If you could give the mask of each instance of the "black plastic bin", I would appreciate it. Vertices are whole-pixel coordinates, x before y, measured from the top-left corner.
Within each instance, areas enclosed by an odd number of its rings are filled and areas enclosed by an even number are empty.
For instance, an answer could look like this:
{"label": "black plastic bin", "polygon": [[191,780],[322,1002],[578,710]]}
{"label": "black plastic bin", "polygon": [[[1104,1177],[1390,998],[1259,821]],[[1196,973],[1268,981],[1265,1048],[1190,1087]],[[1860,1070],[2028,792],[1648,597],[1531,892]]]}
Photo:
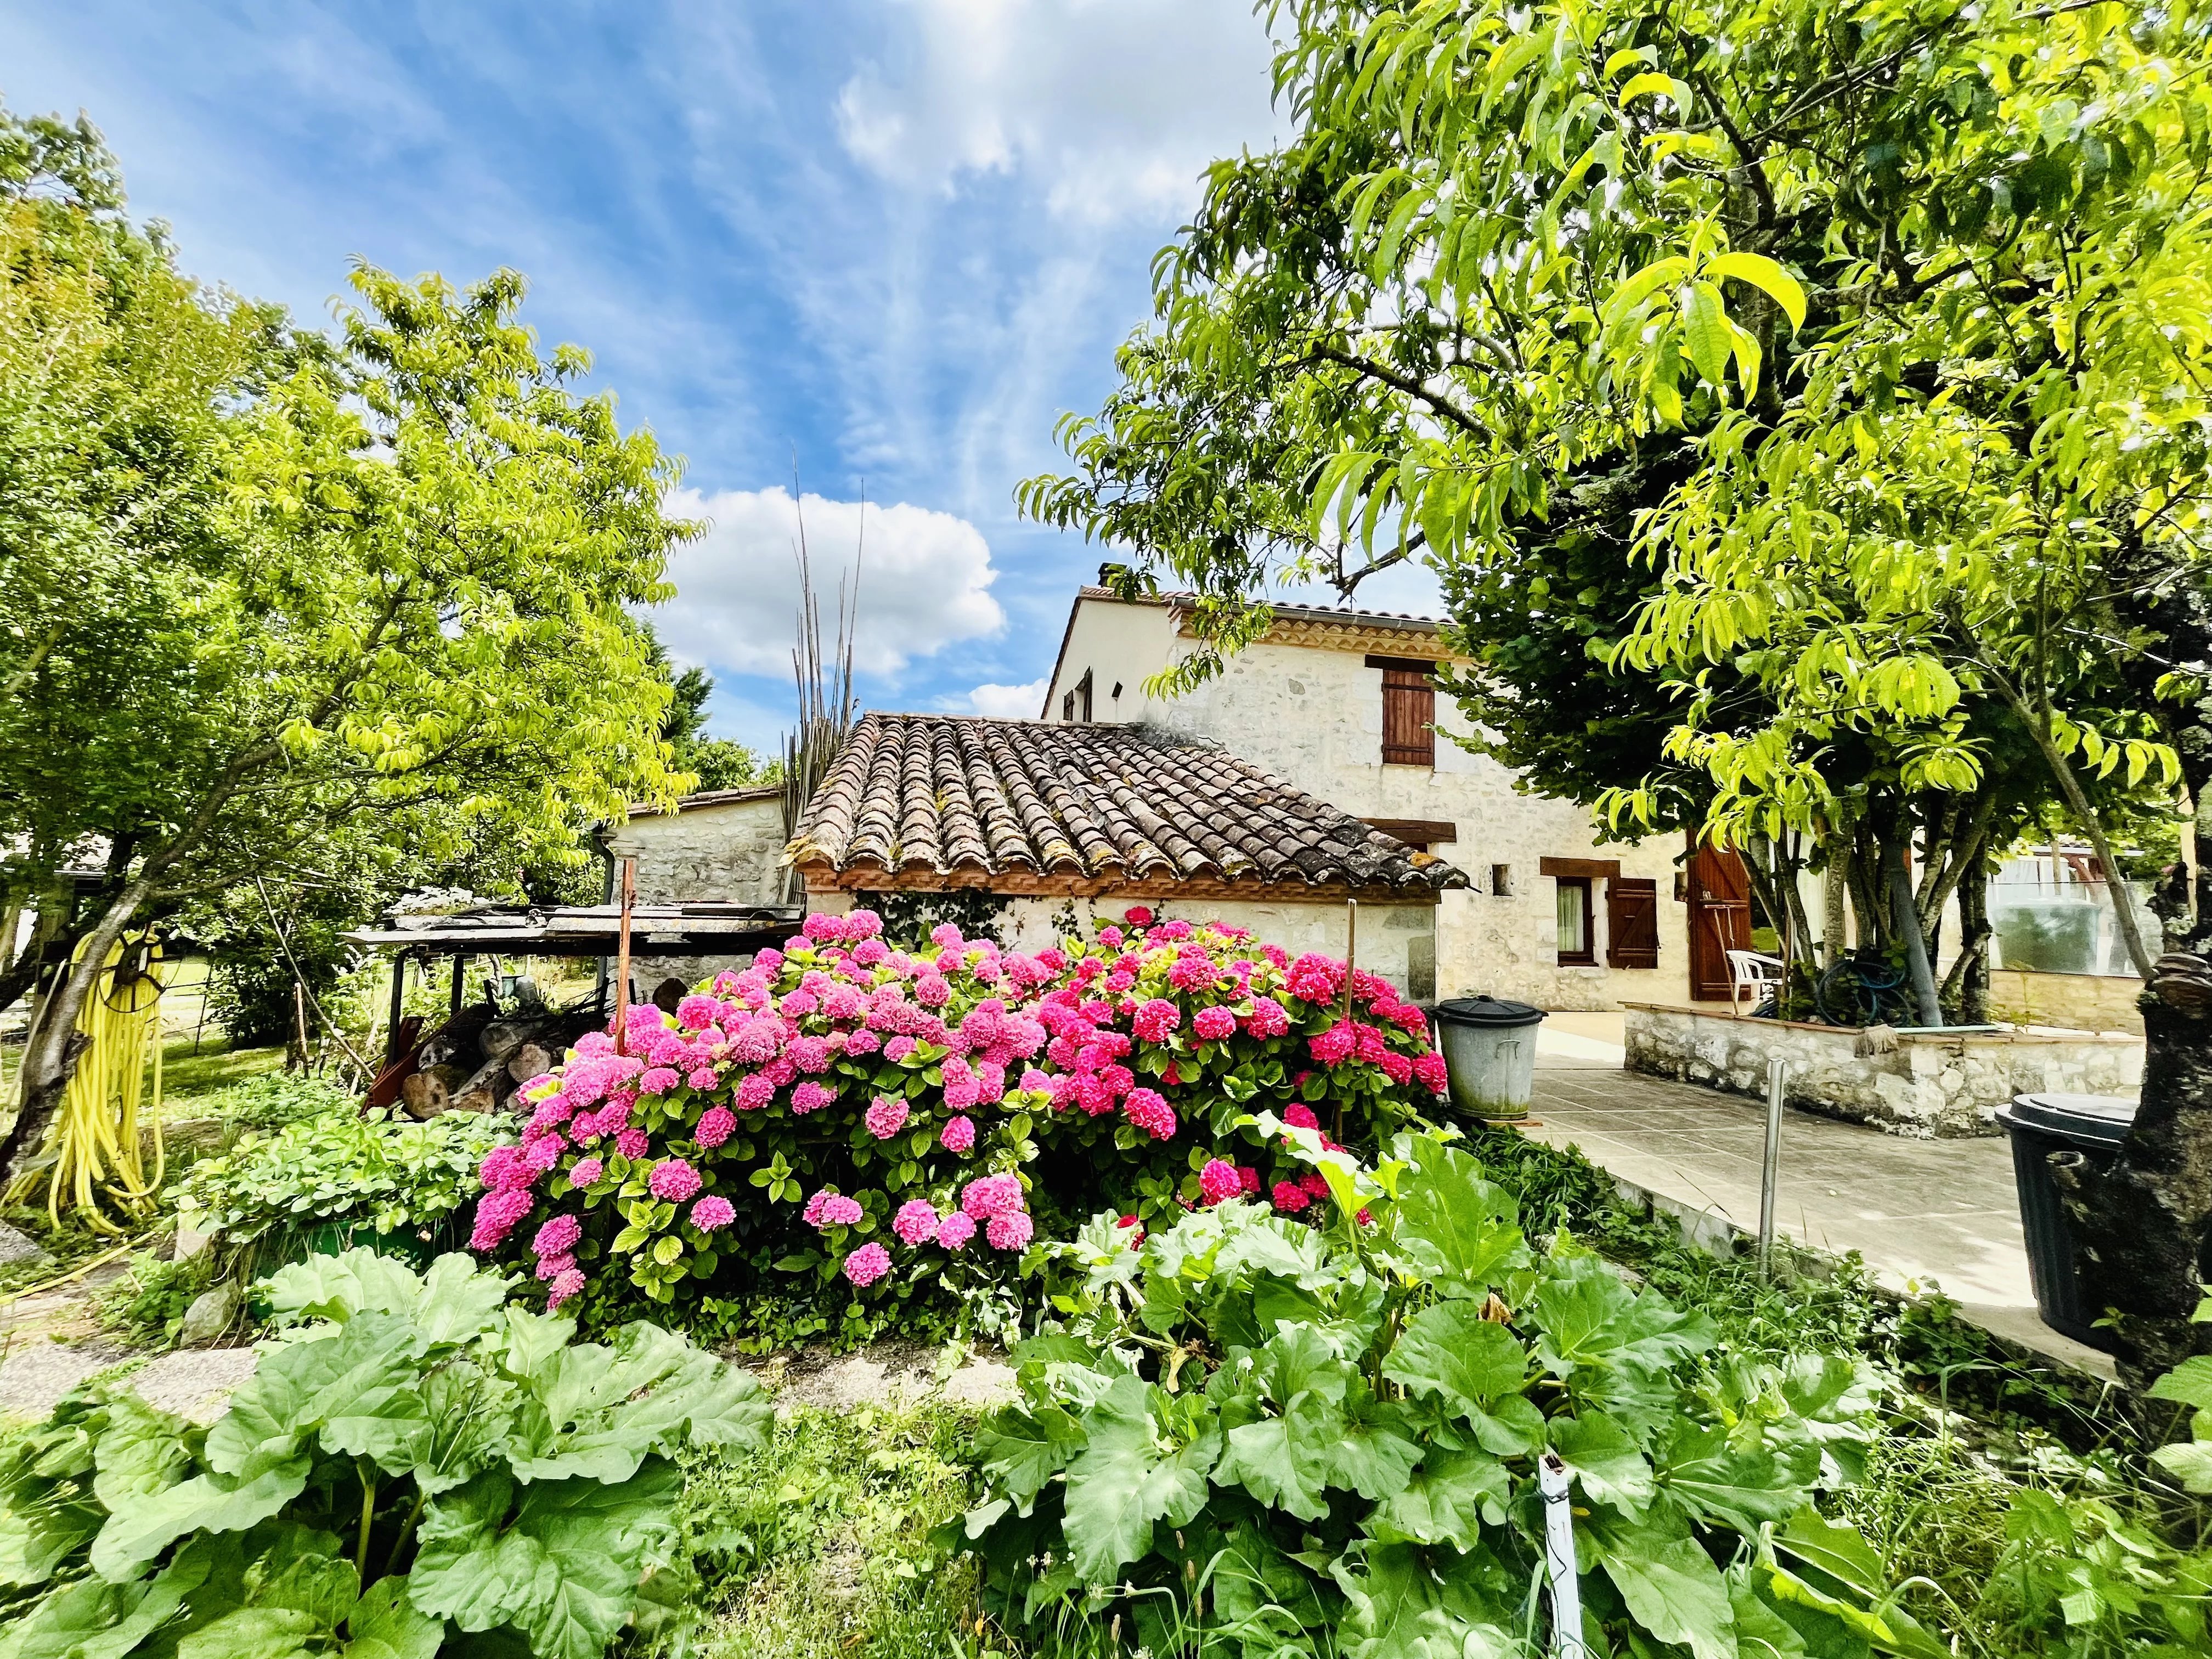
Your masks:
{"label": "black plastic bin", "polygon": [[2074,1238],[2048,1159],[2051,1152],[2076,1151],[2099,1170],[2111,1164],[2136,1113],[2136,1103],[2119,1097],[2056,1093],[2021,1095],[1995,1115],[2009,1136],[2032,1282],[2043,1322],[2061,1333],[2100,1349],[2112,1348],[2112,1334],[2091,1323],[2103,1310],[2086,1304],[2080,1285]]}

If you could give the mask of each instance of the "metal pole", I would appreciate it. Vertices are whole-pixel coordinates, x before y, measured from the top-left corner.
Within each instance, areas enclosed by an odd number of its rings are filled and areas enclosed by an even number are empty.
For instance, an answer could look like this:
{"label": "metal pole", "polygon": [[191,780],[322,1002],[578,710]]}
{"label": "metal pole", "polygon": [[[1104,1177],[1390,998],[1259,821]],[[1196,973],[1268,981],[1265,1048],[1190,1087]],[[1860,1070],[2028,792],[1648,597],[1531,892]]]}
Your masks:
{"label": "metal pole", "polygon": [[626,1054],[626,1025],[629,1001],[632,915],[635,899],[636,860],[627,856],[621,860],[619,902],[618,960],[612,1033],[617,1055]]}
{"label": "metal pole", "polygon": [[404,980],[408,961],[407,951],[396,952],[392,963],[388,1029],[385,1062],[387,1066],[397,1061],[400,1054],[400,1027],[404,1018]]}
{"label": "metal pole", "polygon": [[1352,984],[1356,964],[1357,924],[1358,900],[1347,899],[1347,945],[1346,962],[1345,1018],[1351,1019],[1354,1006]]}
{"label": "metal pole", "polygon": [[1776,1206],[1779,1146],[1787,1062],[1778,1055],[1769,1060],[1769,1068],[1759,1235],[1759,1267],[1762,1279],[1771,1279],[1771,1256],[1776,1229]]}
{"label": "metal pole", "polygon": [[1545,1509],[1545,1558],[1552,1612],[1553,1639],[1550,1652],[1559,1659],[1585,1659],[1588,1651],[1583,1637],[1576,1553],[1570,1501],[1571,1472],[1555,1451],[1547,1450],[1539,1460],[1537,1476]]}
{"label": "metal pole", "polygon": [[450,989],[449,1019],[458,1018],[463,1006],[464,995],[465,955],[457,952],[453,958]]}

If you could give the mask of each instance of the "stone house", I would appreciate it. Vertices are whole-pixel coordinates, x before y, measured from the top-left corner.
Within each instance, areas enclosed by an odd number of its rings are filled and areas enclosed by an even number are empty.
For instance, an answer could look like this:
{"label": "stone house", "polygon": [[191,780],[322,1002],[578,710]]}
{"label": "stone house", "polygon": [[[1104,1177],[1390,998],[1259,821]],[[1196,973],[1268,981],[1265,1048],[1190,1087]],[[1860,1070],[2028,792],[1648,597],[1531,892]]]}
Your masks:
{"label": "stone house", "polygon": [[1600,841],[1582,806],[1520,793],[1513,771],[1450,740],[1468,729],[1451,700],[1437,698],[1431,675],[1453,655],[1435,619],[1387,613],[1278,605],[1265,638],[1231,658],[1220,676],[1173,701],[1149,696],[1145,683],[1196,647],[1188,601],[1173,595],[1127,601],[1104,587],[1084,586],[1075,597],[1041,714],[1052,725],[1137,727],[1215,742],[1290,784],[1416,848],[1447,857],[1471,879],[1439,893],[1436,915],[1437,989],[1442,996],[1487,993],[1559,1010],[1614,1008],[1627,1001],[1729,1000],[1727,950],[1750,943],[1747,883],[1735,856],[1656,837],[1633,847]]}
{"label": "stone house", "polygon": [[902,896],[969,893],[986,899],[996,933],[1007,945],[1041,949],[1078,923],[1116,920],[1138,902],[1192,919],[1220,918],[1295,951],[1344,952],[1351,930],[1356,961],[1419,1000],[1436,994],[1438,900],[1468,884],[1457,867],[1261,770],[1203,735],[1129,723],[1046,723],[960,716],[871,713],[858,723],[800,823],[786,855],[804,878],[811,908],[891,908]]}

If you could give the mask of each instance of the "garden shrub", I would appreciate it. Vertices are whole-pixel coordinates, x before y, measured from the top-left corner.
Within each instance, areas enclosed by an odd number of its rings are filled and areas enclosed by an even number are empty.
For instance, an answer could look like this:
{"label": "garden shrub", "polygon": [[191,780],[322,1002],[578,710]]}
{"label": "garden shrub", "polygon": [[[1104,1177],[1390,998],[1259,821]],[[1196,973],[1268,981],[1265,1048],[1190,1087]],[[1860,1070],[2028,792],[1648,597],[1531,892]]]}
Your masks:
{"label": "garden shrub", "polygon": [[343,1112],[293,1119],[271,1133],[244,1134],[229,1151],[199,1161],[170,1188],[179,1214],[204,1230],[219,1231],[231,1245],[260,1246],[255,1253],[264,1261],[296,1251],[307,1236],[333,1224],[351,1241],[380,1238],[416,1252],[442,1242],[458,1212],[477,1193],[477,1171],[487,1153],[514,1133],[512,1120],[495,1115],[449,1112],[420,1123],[395,1112],[358,1113],[349,1103]]}
{"label": "garden shrub", "polygon": [[988,1595],[1010,1618],[1040,1626],[1117,1616],[1152,1652],[1336,1653],[1368,1658],[1540,1653],[1544,1502],[1537,1493],[1537,1460],[1554,1452],[1570,1471],[1586,1636],[1593,1653],[1908,1653],[1942,1651],[1898,1607],[1865,1540],[1814,1511],[1814,1495],[1850,1478],[1871,1431],[1873,1374],[1852,1358],[1806,1355],[1781,1366],[1712,1354],[1713,1329],[1564,1237],[1540,1254],[1524,1240],[1513,1200],[1443,1135],[1403,1136],[1371,1174],[1268,1115],[1255,1125],[1317,1164],[1331,1190],[1323,1225],[1303,1226],[1236,1196],[1147,1235],[1101,1215],[1060,1251],[1083,1273],[1051,1327],[1012,1350],[1023,1395],[978,1437],[987,1492],[960,1532],[986,1565]]}
{"label": "garden shrub", "polygon": [[193,1101],[194,1114],[220,1118],[246,1129],[272,1131],[295,1121],[320,1116],[354,1115],[358,1105],[353,1094],[329,1078],[307,1072],[271,1072],[210,1092]]}
{"label": "garden shrub", "polygon": [[[205,1431],[155,1409],[121,1387],[74,1393],[0,1463],[0,1654],[120,1658],[140,1650],[192,1659],[342,1652],[364,1659],[429,1659],[458,1634],[455,1650],[596,1659],[630,1617],[647,1574],[683,1571],[672,1513],[682,1480],[676,1455],[691,1447],[750,1453],[763,1444],[773,1412],[754,1380],[649,1323],[623,1328],[608,1346],[573,1344],[574,1321],[506,1304],[510,1280],[453,1254],[419,1276],[392,1259],[359,1249],[282,1270],[264,1286],[287,1334]],[[485,1646],[465,1639],[488,1632],[507,1638]]]}
{"label": "garden shrub", "polygon": [[1232,1184],[1296,1212],[1312,1202],[1312,1171],[1291,1166],[1242,1125],[1262,1107],[1299,1115],[1361,1150],[1410,1120],[1445,1084],[1422,1017],[1380,978],[1317,955],[1291,958],[1237,929],[1133,915],[1131,927],[1026,956],[940,926],[927,951],[891,950],[872,912],[808,917],[799,937],[684,1000],[672,1018],[648,1006],[630,1011],[626,1057],[601,1033],[584,1039],[555,1073],[523,1088],[532,1111],[520,1142],[486,1159],[472,1245],[526,1255],[556,1307],[592,1285],[587,1309],[637,1294],[694,1309],[710,1293],[778,1282],[828,1286],[838,1273],[888,1310],[940,1286],[975,1293],[1006,1277],[1034,1237],[1108,1202],[1153,1224]]}

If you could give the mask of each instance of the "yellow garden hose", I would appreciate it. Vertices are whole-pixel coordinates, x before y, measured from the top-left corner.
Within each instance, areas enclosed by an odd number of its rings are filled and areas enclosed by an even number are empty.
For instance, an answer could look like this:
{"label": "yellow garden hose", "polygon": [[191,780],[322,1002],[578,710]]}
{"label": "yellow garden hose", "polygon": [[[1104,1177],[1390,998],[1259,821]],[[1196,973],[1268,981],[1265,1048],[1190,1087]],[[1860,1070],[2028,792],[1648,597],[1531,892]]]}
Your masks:
{"label": "yellow garden hose", "polygon": [[[165,1173],[166,1158],[160,1121],[162,1072],[159,1004],[163,987],[161,947],[144,937],[116,943],[79,1013],[76,1028],[88,1038],[34,1167],[26,1171],[7,1193],[9,1203],[29,1201],[44,1182],[48,1218],[58,1227],[63,1209],[72,1209],[93,1230],[120,1237],[125,1230],[102,1211],[102,1194],[125,1218],[137,1219],[149,1212]],[[152,1170],[148,1172],[141,1129],[142,1110],[152,1134]],[[147,1093],[149,1048],[151,1052],[151,1094]]]}

